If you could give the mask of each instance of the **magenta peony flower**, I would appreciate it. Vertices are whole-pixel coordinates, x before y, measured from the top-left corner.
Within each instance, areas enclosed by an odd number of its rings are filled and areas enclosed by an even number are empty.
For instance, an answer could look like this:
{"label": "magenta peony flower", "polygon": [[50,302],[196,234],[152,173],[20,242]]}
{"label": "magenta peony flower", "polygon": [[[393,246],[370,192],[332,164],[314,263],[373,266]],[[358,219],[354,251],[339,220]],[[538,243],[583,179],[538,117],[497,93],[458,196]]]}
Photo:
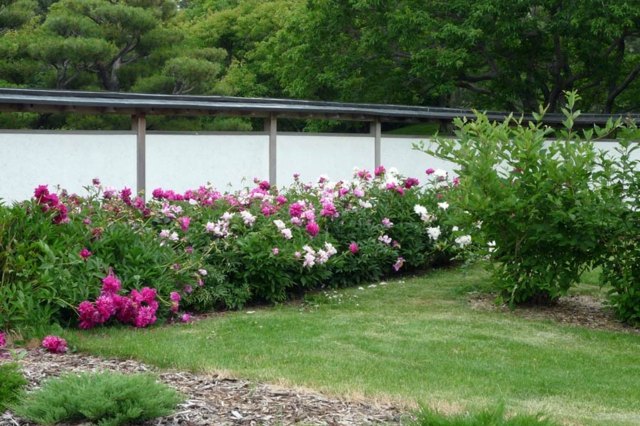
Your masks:
{"label": "magenta peony flower", "polygon": [[428,175],[430,175],[434,173],[436,171],[432,168],[429,168],[425,170],[425,173]]}
{"label": "magenta peony flower", "polygon": [[6,345],[6,335],[2,332],[0,332],[0,349],[5,347]]}
{"label": "magenta peony flower", "polygon": [[419,180],[416,178],[408,177],[404,182],[404,187],[407,189],[409,189],[413,187],[414,186],[418,186],[419,184]]}
{"label": "magenta peony flower", "polygon": [[137,309],[133,301],[128,297],[114,295],[113,297],[114,303],[116,307],[116,316],[119,321],[126,324],[133,324],[135,319],[137,315]]}
{"label": "magenta peony flower", "polygon": [[287,198],[283,195],[279,195],[276,197],[276,201],[278,205],[282,205],[286,203],[287,202]]}
{"label": "magenta peony flower", "polygon": [[100,182],[99,178],[93,178],[92,180],[92,184],[95,186],[100,186],[101,182]]}
{"label": "magenta peony flower", "polygon": [[118,293],[121,289],[121,281],[114,275],[112,271],[110,271],[107,277],[102,280],[103,285],[102,288],[102,294],[114,294]]}
{"label": "magenta peony flower", "polygon": [[49,195],[48,186],[46,185],[39,185],[34,191],[34,198],[40,202],[42,202],[43,198],[48,196]]}
{"label": "magenta peony flower", "polygon": [[92,254],[85,246],[79,253],[80,256],[85,260],[89,258]]}
{"label": "magenta peony flower", "polygon": [[266,181],[261,181],[259,184],[260,189],[264,190],[265,191],[269,190],[271,187],[270,183]]}
{"label": "magenta peony flower", "polygon": [[290,216],[295,217],[300,217],[305,209],[305,205],[303,201],[298,201],[296,202],[291,204],[289,210],[289,212]]}
{"label": "magenta peony flower", "polygon": [[360,179],[368,181],[369,180],[372,178],[371,174],[368,170],[364,169],[359,171],[358,172],[357,174]]}
{"label": "magenta peony flower", "polygon": [[123,202],[128,205],[131,205],[131,200],[132,190],[129,188],[126,187],[122,189],[120,193],[120,197]]}
{"label": "magenta peony flower", "polygon": [[320,230],[319,225],[315,222],[309,222],[306,227],[306,230],[310,236],[314,237],[318,234]]}
{"label": "magenta peony flower", "polygon": [[460,179],[459,177],[455,177],[453,180],[453,184],[454,186],[458,186],[460,183]]}
{"label": "magenta peony flower", "polygon": [[375,176],[379,176],[383,175],[386,171],[385,167],[381,165],[377,167],[376,167],[374,171]]}
{"label": "magenta peony flower", "polygon": [[181,299],[181,297],[179,293],[174,291],[170,293],[170,300],[174,302],[179,302]]}
{"label": "magenta peony flower", "polygon": [[135,327],[139,328],[143,328],[148,326],[154,324],[157,319],[155,315],[157,309],[152,306],[144,306],[139,309],[136,317],[135,318],[134,323]]}
{"label": "magenta peony flower", "polygon": [[355,242],[351,242],[349,246],[349,249],[352,254],[355,254],[359,252],[359,247],[357,243]]}
{"label": "magenta peony flower", "polygon": [[67,351],[67,342],[62,338],[55,336],[50,335],[45,337],[42,342],[42,346],[50,352],[55,353],[63,353]]}
{"label": "magenta peony flower", "polygon": [[116,306],[111,295],[107,294],[103,294],[96,300],[95,305],[96,309],[100,315],[100,319],[99,323],[103,323],[107,321],[115,314],[116,310]]}
{"label": "magenta peony flower", "polygon": [[190,314],[186,313],[181,316],[181,321],[187,323],[192,321],[192,318]]}

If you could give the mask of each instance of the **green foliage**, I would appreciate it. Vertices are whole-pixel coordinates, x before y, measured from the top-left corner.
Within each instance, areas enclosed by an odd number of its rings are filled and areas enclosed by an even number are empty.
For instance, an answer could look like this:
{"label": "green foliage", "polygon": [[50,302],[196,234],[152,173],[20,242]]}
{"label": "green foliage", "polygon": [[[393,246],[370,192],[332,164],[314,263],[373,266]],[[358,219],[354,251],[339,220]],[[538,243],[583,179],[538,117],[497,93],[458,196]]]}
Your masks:
{"label": "green foliage", "polygon": [[11,404],[17,401],[23,389],[28,383],[20,371],[18,363],[4,363],[0,365],[0,414]]}
{"label": "green foliage", "polygon": [[418,420],[413,424],[417,426],[532,426],[536,425],[543,426],[554,426],[558,424],[540,415],[521,415],[507,416],[503,405],[499,406],[472,413],[468,413],[453,415],[446,415],[430,409],[422,409],[418,415]]}
{"label": "green foliage", "polygon": [[182,398],[175,390],[163,384],[158,383],[155,378],[149,375],[128,375],[104,372],[106,373],[85,373],[78,375],[69,375],[49,380],[39,389],[25,396],[13,409],[16,414],[40,424],[51,425],[63,422],[89,421],[103,426],[114,426],[141,422],[170,414]]}
{"label": "green foliage", "polygon": [[[428,152],[458,164],[461,182],[453,203],[457,209],[459,221],[471,221],[481,226],[486,243],[495,244],[495,249],[489,254],[495,265],[494,278],[507,299],[512,303],[552,303],[575,284],[584,270],[592,265],[603,252],[609,229],[616,223],[618,204],[609,184],[610,168],[601,169],[592,141],[593,130],[584,131],[581,135],[573,130],[573,123],[580,113],[574,109],[578,95],[570,92],[567,96],[567,107],[562,109],[566,118],[556,140],[549,141],[554,132],[539,122],[524,125],[521,120],[510,118],[501,123],[490,122],[485,114],[479,113],[474,121],[456,120],[456,139],[438,139],[436,146]],[[606,136],[621,124],[611,122],[604,128],[595,128],[597,137]],[[545,113],[541,110],[538,119]]]}

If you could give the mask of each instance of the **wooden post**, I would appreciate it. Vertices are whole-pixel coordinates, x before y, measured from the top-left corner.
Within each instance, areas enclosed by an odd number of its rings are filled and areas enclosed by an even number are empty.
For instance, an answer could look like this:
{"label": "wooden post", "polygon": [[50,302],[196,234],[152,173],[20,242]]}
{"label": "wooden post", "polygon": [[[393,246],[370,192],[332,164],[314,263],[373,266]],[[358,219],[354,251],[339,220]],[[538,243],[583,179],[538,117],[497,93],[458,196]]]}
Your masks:
{"label": "wooden post", "polygon": [[146,118],[144,112],[136,115],[132,115],[132,127],[136,134],[137,138],[136,153],[137,153],[136,172],[136,193],[145,193],[146,183]]}
{"label": "wooden post", "polygon": [[265,130],[269,135],[269,181],[271,185],[277,185],[277,117],[275,114],[271,114],[269,117],[265,118],[264,125],[265,123]]}
{"label": "wooden post", "polygon": [[377,169],[381,164],[381,121],[377,119],[370,124],[370,132],[374,137],[374,165]]}

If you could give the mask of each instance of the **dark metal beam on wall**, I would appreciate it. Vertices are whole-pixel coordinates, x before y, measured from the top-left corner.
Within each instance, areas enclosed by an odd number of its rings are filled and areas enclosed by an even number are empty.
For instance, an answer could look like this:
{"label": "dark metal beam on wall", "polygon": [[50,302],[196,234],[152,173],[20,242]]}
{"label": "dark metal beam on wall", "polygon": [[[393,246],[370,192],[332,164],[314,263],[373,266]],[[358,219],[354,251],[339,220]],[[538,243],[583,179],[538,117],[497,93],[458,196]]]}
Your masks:
{"label": "dark metal beam on wall", "polygon": [[[0,111],[10,111],[88,113],[105,113],[130,115],[138,113],[149,115],[208,115],[268,118],[275,114],[281,118],[309,118],[347,120],[373,122],[378,120],[382,122],[419,122],[443,120],[449,121],[457,117],[475,118],[474,111],[465,109],[417,106],[374,104],[362,104],[266,98],[246,98],[215,96],[191,96],[102,92],[89,92],[0,88]],[[608,119],[622,117],[640,121],[640,114],[613,115],[599,114],[583,114],[574,121],[578,125],[605,124]],[[563,114],[546,114],[543,121],[548,124],[560,124],[564,119]],[[487,111],[490,120],[502,121],[509,116],[509,112]],[[527,114],[515,113],[515,117],[523,117],[525,121],[532,121],[533,117]]]}

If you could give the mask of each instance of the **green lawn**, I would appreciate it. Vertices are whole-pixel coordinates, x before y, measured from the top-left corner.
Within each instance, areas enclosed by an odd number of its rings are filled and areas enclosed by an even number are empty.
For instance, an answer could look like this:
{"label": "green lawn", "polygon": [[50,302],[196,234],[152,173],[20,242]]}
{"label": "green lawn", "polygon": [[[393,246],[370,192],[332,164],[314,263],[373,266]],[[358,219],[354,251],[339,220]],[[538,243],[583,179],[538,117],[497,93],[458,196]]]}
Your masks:
{"label": "green lawn", "polygon": [[311,388],[336,395],[392,401],[410,407],[420,404],[453,411],[469,408],[477,409],[503,402],[509,411],[524,413],[546,412],[556,419],[571,424],[640,424],[640,335],[622,332],[596,331],[578,327],[564,326],[548,321],[531,321],[509,314],[473,310],[468,305],[465,291],[486,286],[487,273],[477,268],[436,271],[421,277],[401,279],[375,286],[320,293],[306,298],[306,303],[249,310],[216,316],[191,324],[140,330],[115,328],[68,332],[67,336],[80,350],[107,356],[132,357],[158,366],[199,371],[225,371],[238,377]]}

